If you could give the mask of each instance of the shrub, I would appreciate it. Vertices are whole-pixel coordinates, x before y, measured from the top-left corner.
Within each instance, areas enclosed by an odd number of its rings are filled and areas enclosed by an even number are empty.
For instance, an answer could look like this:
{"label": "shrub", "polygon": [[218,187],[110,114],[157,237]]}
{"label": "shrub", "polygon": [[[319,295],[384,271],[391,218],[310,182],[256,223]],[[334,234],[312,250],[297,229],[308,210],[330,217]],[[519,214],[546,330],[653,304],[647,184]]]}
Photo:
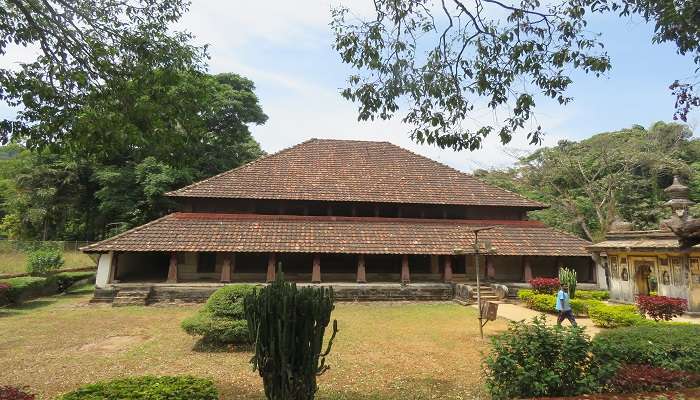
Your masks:
{"label": "shrub", "polygon": [[124,399],[135,400],[217,400],[219,396],[212,380],[185,376],[162,377],[144,376],[96,383],[84,386],[76,390],[59,397],[60,400],[120,400]]}
{"label": "shrub", "polygon": [[590,359],[589,355],[590,341],[581,328],[547,327],[543,317],[536,317],[531,324],[520,322],[511,322],[507,331],[491,338],[492,350],[484,362],[487,389],[495,400],[502,399],[576,395],[597,390],[596,381],[589,375]]}
{"label": "shrub", "polygon": [[266,398],[273,400],[302,400],[313,399],[317,389],[317,377],[329,368],[325,363],[337,331],[337,321],[333,321],[333,332],[324,351],[323,346],[325,330],[329,323],[334,304],[334,293],[332,288],[320,287],[307,287],[299,288],[293,283],[285,282],[281,270],[275,281],[266,287],[245,297],[245,312],[251,334],[255,339],[255,353],[250,362],[262,377]]}
{"label": "shrub", "polygon": [[37,276],[41,276],[46,275],[50,272],[61,268],[64,264],[62,251],[54,248],[42,248],[31,251],[27,256],[27,271],[30,275]]}
{"label": "shrub", "polygon": [[195,336],[201,336],[204,342],[220,344],[226,344],[247,343],[250,341],[247,323],[245,320],[240,320],[215,317],[211,312],[200,312],[183,320],[181,324],[182,329],[189,334]]}
{"label": "shrub", "polygon": [[26,391],[26,388],[21,388],[13,386],[0,386],[0,400],[35,400],[35,395],[30,393]]}
{"label": "shrub", "polygon": [[77,271],[73,272],[63,272],[48,276],[48,280],[57,282],[58,292],[64,292],[73,285],[79,281],[94,278],[97,273],[90,271]]}
{"label": "shrub", "polygon": [[7,293],[9,302],[14,303],[19,303],[24,299],[42,294],[47,285],[48,281],[47,278],[41,277],[22,277],[10,278],[2,281],[2,283],[9,284],[10,287]]}
{"label": "shrub", "polygon": [[606,381],[614,376],[619,367],[623,365],[645,365],[673,370],[680,370],[695,373],[700,373],[700,325],[677,325],[665,323],[654,323],[650,322],[642,325],[601,332],[594,339],[592,343],[592,353],[598,370],[597,374],[602,381]]}
{"label": "shrub", "polygon": [[700,375],[683,371],[673,370],[645,365],[623,365],[616,373],[609,383],[610,390],[617,392],[664,391],[670,389],[676,389],[688,387],[694,387],[700,385]]}
{"label": "shrub", "polygon": [[10,295],[11,287],[9,283],[4,283],[0,282],[0,305],[2,305],[6,304],[10,302]]}
{"label": "shrub", "polygon": [[[528,308],[545,313],[556,313],[555,305],[556,305],[556,295],[540,294],[533,294],[526,294],[525,296]],[[599,303],[594,300],[571,299],[570,303],[573,313],[578,316],[588,316],[589,305]]]}
{"label": "shrub", "polygon": [[639,295],[636,299],[636,306],[639,312],[643,315],[647,315],[656,321],[663,320],[668,321],[675,317],[682,315],[687,309],[687,300],[683,299],[663,296],[647,296]]}
{"label": "shrub", "polygon": [[184,331],[193,336],[201,336],[204,342],[219,344],[238,344],[250,342],[249,332],[243,306],[244,296],[253,293],[256,288],[252,285],[227,285],[215,291],[207,301],[203,309],[196,314],[182,321],[181,326]]}
{"label": "shrub", "polygon": [[576,297],[577,275],[576,271],[574,269],[570,269],[562,267],[559,271],[559,280],[561,284],[568,288],[569,292],[569,295],[572,299]]}
{"label": "shrub", "polygon": [[556,293],[560,286],[559,278],[549,278],[537,277],[530,280],[529,283],[533,288],[536,293],[543,294],[551,294]]}
{"label": "shrub", "polygon": [[523,301],[528,301],[531,297],[535,295],[535,294],[534,290],[526,289],[519,289],[517,293],[518,298]]}
{"label": "shrub", "polygon": [[609,292],[604,290],[577,290],[576,295],[576,299],[587,300],[593,300],[604,301],[609,299]]}
{"label": "shrub", "polygon": [[615,328],[636,325],[644,321],[644,318],[638,314],[635,307],[631,305],[610,305],[600,302],[588,302],[588,314],[595,326],[605,328]]}

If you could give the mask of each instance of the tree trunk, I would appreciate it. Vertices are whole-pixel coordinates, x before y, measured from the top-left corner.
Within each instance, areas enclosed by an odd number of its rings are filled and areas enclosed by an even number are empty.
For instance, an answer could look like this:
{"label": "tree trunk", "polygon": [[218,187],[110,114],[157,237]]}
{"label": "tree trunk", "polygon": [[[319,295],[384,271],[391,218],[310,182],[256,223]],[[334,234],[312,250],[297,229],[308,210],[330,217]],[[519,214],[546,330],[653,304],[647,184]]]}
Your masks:
{"label": "tree trunk", "polygon": [[679,242],[681,249],[688,249],[700,243],[700,219],[693,219],[685,221],[674,221],[669,224],[670,229],[679,237]]}

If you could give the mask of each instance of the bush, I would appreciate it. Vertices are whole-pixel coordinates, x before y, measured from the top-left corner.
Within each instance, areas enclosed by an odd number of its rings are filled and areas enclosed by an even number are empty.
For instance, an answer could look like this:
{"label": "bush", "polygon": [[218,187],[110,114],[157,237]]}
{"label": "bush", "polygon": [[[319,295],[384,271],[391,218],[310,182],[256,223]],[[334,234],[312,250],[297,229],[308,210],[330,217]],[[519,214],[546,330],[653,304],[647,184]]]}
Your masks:
{"label": "bush", "polygon": [[46,275],[50,272],[60,269],[64,264],[62,251],[54,248],[42,248],[31,251],[27,256],[27,271],[30,275],[37,276],[41,276]]}
{"label": "bush", "polygon": [[535,294],[534,290],[526,289],[519,289],[517,293],[518,298],[523,301],[528,301],[531,297],[535,295]]}
{"label": "bush", "polygon": [[84,386],[72,392],[65,394],[58,399],[63,400],[120,400],[124,399],[135,400],[218,400],[217,390],[211,380],[187,376],[171,377],[167,376],[163,377],[144,376],[97,383]]}
{"label": "bush", "polygon": [[73,272],[63,272],[48,276],[48,280],[56,282],[58,287],[58,292],[64,292],[73,285],[78,282],[83,280],[95,278],[96,273],[92,271],[77,271]]}
{"label": "bush", "polygon": [[589,352],[590,348],[589,338],[581,328],[547,327],[543,317],[536,317],[531,324],[520,322],[511,322],[507,331],[491,338],[492,350],[484,362],[487,388],[493,399],[523,398],[553,396],[571,396],[598,390],[596,382],[589,374],[590,362]]}
{"label": "bush", "polygon": [[[556,305],[556,295],[541,294],[527,293],[523,296],[526,298],[528,308],[545,313],[556,313],[555,305]],[[570,303],[573,313],[577,316],[588,316],[588,310],[590,305],[599,303],[598,301],[592,300],[571,299]]]}
{"label": "bush", "polygon": [[610,305],[600,302],[588,302],[588,314],[595,326],[605,328],[615,328],[636,325],[643,322],[644,318],[638,314],[635,307],[631,305]]}
{"label": "bush", "polygon": [[543,294],[552,294],[556,293],[560,286],[559,278],[548,278],[538,277],[533,279],[528,282],[533,288],[536,293]]}
{"label": "bush", "polygon": [[216,317],[211,312],[200,312],[183,320],[181,324],[182,329],[189,334],[195,336],[201,336],[204,342],[210,343],[223,344],[246,343],[250,342],[248,327],[246,320],[240,320]]}
{"label": "bush", "polygon": [[623,365],[616,373],[609,383],[610,390],[616,392],[636,392],[645,391],[652,392],[689,387],[694,387],[700,385],[700,375],[683,371],[673,370],[645,365]]}
{"label": "bush", "polygon": [[181,326],[184,331],[193,336],[201,336],[204,342],[219,344],[238,344],[250,342],[249,332],[244,312],[243,301],[245,296],[255,291],[255,285],[228,285],[219,289],[212,294],[201,311],[194,315],[182,321]]}
{"label": "bush", "polygon": [[623,365],[645,365],[673,370],[678,370],[696,373],[700,373],[700,326],[691,324],[677,325],[665,323],[649,323],[643,325],[612,330],[599,333],[592,342],[592,351],[598,370],[598,374],[602,381],[606,381],[614,376],[619,367]]}
{"label": "bush", "polygon": [[21,388],[13,386],[0,386],[0,400],[35,400],[35,395],[30,393],[26,391],[26,388]]}
{"label": "bush", "polygon": [[10,295],[11,287],[9,283],[4,283],[0,282],[0,305],[4,305],[5,304],[10,303]]}
{"label": "bush", "polygon": [[649,316],[656,321],[663,320],[668,321],[675,317],[682,315],[687,309],[687,300],[683,299],[663,296],[649,296],[639,295],[636,299],[636,306],[640,314]]}
{"label": "bush", "polygon": [[18,303],[27,298],[42,295],[48,282],[47,278],[41,277],[18,277],[14,278],[10,278],[2,281],[2,282],[10,286],[7,294],[9,303]]}
{"label": "bush", "polygon": [[609,292],[604,290],[578,290],[576,293],[576,298],[583,300],[593,300],[604,301],[609,299]]}

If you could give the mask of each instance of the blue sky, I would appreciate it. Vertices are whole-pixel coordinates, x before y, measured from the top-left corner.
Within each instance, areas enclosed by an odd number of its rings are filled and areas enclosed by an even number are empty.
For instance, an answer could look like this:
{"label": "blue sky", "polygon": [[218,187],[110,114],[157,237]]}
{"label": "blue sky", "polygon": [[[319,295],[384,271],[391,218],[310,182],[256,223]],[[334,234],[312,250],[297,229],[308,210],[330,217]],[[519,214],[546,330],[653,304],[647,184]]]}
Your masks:
{"label": "blue sky", "polygon": [[[331,0],[302,0],[281,2],[194,0],[189,12],[177,27],[191,31],[197,38],[197,43],[209,43],[211,73],[237,72],[255,81],[263,108],[270,118],[266,125],[253,128],[253,134],[267,152],[274,152],[312,137],[375,140],[387,140],[465,171],[506,166],[515,161],[510,154],[533,150],[523,137],[517,137],[507,146],[501,146],[495,136],[487,140],[485,148],[475,152],[456,152],[413,144],[407,136],[408,128],[398,120],[360,123],[356,121],[356,106],[340,97],[339,93],[350,70],[342,64],[332,46],[332,36],[329,28]],[[658,120],[670,121],[673,114],[673,98],[667,88],[674,79],[689,77],[695,69],[691,57],[676,55],[673,45],[655,45],[650,42],[654,27],[636,19],[608,16],[595,18],[589,26],[591,31],[602,33],[606,48],[613,61],[613,70],[606,76],[598,78],[581,74],[574,75],[575,83],[569,93],[576,100],[565,107],[551,102],[538,102],[536,120],[546,132],[545,145],[555,143],[562,138],[581,139],[602,131],[615,130],[637,124],[647,126]],[[349,5],[361,15],[371,10],[371,0],[352,0]],[[689,123],[697,133],[700,124],[700,114],[696,111],[689,117]],[[12,61],[7,56],[0,63],[5,64]],[[0,106],[0,115],[10,112]]]}

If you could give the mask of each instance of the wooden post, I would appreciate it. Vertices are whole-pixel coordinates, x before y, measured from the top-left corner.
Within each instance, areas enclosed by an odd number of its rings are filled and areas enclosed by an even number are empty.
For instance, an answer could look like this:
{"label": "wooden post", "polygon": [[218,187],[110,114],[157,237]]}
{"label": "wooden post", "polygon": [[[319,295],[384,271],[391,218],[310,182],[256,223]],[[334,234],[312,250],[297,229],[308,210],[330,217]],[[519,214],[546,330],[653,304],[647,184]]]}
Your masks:
{"label": "wooden post", "polygon": [[439,274],[439,256],[437,255],[431,255],[430,258],[430,263],[431,261],[430,268],[430,273],[433,274]]}
{"label": "wooden post", "polygon": [[410,283],[410,272],[408,260],[408,255],[403,255],[402,259],[401,274],[401,282],[402,284],[406,284]]}
{"label": "wooden post", "polygon": [[312,274],[312,278],[311,279],[312,283],[321,283],[321,279],[320,260],[320,256],[319,254],[315,254],[313,258]]}
{"label": "wooden post", "polygon": [[448,283],[452,282],[453,278],[452,262],[452,258],[450,255],[446,255],[444,259],[444,273],[443,278],[444,282]]}
{"label": "wooden post", "polygon": [[177,283],[178,281],[178,265],[177,252],[171,252],[170,258],[169,265],[167,280],[166,282],[171,283]]}
{"label": "wooden post", "polygon": [[493,263],[493,257],[491,256],[486,256],[487,276],[488,280],[494,280],[496,275],[495,267]]}
{"label": "wooden post", "polygon": [[533,278],[532,274],[532,270],[530,260],[530,258],[526,256],[523,256],[523,278],[524,282],[528,282]]}
{"label": "wooden post", "polygon": [[220,281],[223,283],[230,283],[231,281],[232,274],[235,268],[235,254],[231,253],[225,253],[224,256],[221,272],[221,277]]}
{"label": "wooden post", "polygon": [[266,282],[272,282],[275,280],[276,276],[276,254],[274,253],[269,253],[268,260],[266,279]]}
{"label": "wooden post", "polygon": [[357,267],[357,271],[356,276],[357,283],[365,283],[367,282],[366,275],[365,258],[363,254],[358,255]]}

